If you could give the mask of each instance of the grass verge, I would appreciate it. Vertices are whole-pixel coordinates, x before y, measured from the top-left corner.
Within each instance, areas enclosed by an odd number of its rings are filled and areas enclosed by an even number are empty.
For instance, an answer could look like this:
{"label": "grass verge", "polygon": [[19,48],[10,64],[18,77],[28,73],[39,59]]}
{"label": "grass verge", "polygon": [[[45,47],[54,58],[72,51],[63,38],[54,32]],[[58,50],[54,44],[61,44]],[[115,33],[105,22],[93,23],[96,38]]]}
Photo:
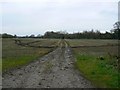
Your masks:
{"label": "grass verge", "polygon": [[[96,46],[96,47],[88,47],[73,48],[74,54],[76,58],[76,60],[75,67],[80,70],[80,71],[83,75],[84,76],[93,83],[96,87],[103,88],[118,88],[119,86],[120,72],[119,74],[120,69],[119,62],[120,57],[119,56],[118,49],[119,45],[118,40],[106,40],[90,39],[79,39],[77,40],[68,40],[68,41],[70,44],[70,46]],[[102,47],[97,47],[98,46],[100,46]],[[105,45],[107,46],[104,46]]]}
{"label": "grass verge", "polygon": [[120,77],[120,73],[113,67],[110,65],[106,63],[108,63],[107,60],[108,62],[108,57],[104,57],[104,60],[99,59],[98,56],[90,55],[80,54],[76,54],[76,58],[77,60],[75,65],[83,74],[88,80],[92,81],[94,85],[100,88],[118,88],[119,86],[119,85],[118,81]]}

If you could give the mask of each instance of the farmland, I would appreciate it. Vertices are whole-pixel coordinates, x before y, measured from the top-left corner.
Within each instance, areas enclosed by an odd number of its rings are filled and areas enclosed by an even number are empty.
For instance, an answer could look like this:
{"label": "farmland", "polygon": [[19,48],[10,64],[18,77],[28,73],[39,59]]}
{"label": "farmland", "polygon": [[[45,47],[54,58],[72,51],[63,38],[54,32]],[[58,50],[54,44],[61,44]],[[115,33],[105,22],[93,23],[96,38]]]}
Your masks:
{"label": "farmland", "polygon": [[[15,44],[15,43],[14,39],[2,39],[2,59],[3,63],[2,64],[3,68],[3,72],[7,70],[13,69],[13,68],[22,66],[27,64],[35,60],[36,60],[46,54],[53,50],[53,48],[40,48],[28,47],[22,46]],[[46,38],[46,40],[37,39],[37,41],[39,40],[39,43],[36,44],[42,45],[40,44],[53,45],[53,43],[55,44],[59,41],[57,40],[47,40]],[[29,39],[25,38],[27,39],[20,39],[22,43],[27,43],[36,41],[36,39]]]}
{"label": "farmland", "polygon": [[[2,41],[2,46],[3,44],[2,51],[2,60],[3,72],[12,71],[7,74],[4,74],[4,79],[6,80],[3,80],[4,87],[53,87],[66,87],[68,84],[68,87],[88,87],[113,88],[117,88],[119,87],[118,82],[119,77],[118,76],[119,66],[118,62],[119,58],[118,51],[118,41],[116,40],[105,40],[85,39],[67,39],[63,40],[57,39],[44,39],[24,38],[18,39],[22,42],[17,44],[15,42],[16,39],[5,39],[5,37]],[[76,69],[77,70],[81,73],[80,74],[76,73]],[[24,80],[24,83],[23,84],[19,86],[19,85],[21,81],[21,84]],[[13,77],[17,77],[16,81]],[[23,78],[21,80],[21,76],[22,74]],[[75,77],[79,78],[80,79],[75,79]],[[35,81],[37,83],[32,83]],[[7,82],[11,82],[12,83],[7,83]],[[9,74],[10,78],[8,76]],[[28,80],[31,79],[31,81]]]}
{"label": "farmland", "polygon": [[108,45],[106,46],[114,45],[118,45],[118,43],[119,45],[118,40],[111,40],[107,39],[109,40],[105,39],[107,40],[101,39],[73,39],[75,40],[71,39],[67,39],[67,40],[72,48],[72,46],[95,46]]}

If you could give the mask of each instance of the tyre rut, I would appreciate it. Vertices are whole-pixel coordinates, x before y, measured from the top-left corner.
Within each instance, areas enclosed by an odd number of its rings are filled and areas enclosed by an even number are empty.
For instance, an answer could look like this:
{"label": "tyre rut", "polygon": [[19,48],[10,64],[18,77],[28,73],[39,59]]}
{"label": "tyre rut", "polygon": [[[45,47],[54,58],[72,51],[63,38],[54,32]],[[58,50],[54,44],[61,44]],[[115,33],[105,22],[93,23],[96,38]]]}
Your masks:
{"label": "tyre rut", "polygon": [[14,69],[16,70],[7,73],[3,75],[3,88],[38,88],[92,88],[94,87],[90,82],[80,75],[79,71],[78,71],[75,69],[73,63],[74,65],[75,60],[72,54],[71,49],[68,44],[67,44],[65,40],[61,40],[59,47],[57,49],[41,58],[37,61],[32,63],[27,66],[25,66],[19,69]]}

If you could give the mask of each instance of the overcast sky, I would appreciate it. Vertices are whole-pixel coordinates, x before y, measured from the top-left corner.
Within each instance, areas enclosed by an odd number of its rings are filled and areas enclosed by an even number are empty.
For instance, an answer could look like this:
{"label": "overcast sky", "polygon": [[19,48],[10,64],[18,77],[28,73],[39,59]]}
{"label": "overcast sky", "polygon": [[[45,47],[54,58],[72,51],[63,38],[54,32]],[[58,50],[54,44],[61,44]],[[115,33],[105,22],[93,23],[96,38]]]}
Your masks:
{"label": "overcast sky", "polygon": [[0,22],[0,29],[2,26],[2,33],[7,33],[21,35],[28,35],[33,34],[37,35],[39,34],[43,34],[47,31],[66,31],[70,33],[77,32],[82,32],[83,30],[87,30],[96,29],[102,31],[100,32],[110,31],[110,30],[115,22],[118,21],[118,1],[120,0],[18,0],[20,1],[14,0],[4,0],[0,2],[0,18],[2,22]]}

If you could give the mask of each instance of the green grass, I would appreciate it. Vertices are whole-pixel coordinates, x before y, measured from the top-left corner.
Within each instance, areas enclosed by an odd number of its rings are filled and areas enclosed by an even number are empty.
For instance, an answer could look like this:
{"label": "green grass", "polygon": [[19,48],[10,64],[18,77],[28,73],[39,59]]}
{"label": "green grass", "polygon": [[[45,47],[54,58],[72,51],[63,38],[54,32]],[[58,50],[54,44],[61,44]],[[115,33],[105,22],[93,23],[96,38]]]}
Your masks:
{"label": "green grass", "polygon": [[84,74],[86,78],[93,82],[93,85],[94,83],[97,87],[108,88],[117,88],[118,86],[118,78],[119,78],[120,78],[120,76],[118,77],[119,74],[120,75],[118,72],[113,66],[110,66],[106,61],[108,60],[102,61],[104,60],[99,60],[98,57],[90,55],[83,55],[77,54],[76,58],[77,57],[76,67],[83,73],[83,76]]}
{"label": "green grass", "polygon": [[12,57],[11,57],[3,59],[3,65],[2,63],[3,67],[2,66],[3,70],[4,71],[9,69],[13,69],[13,68],[22,66],[27,64],[36,59],[37,59],[36,56],[23,56],[18,58]]}
{"label": "green grass", "polygon": [[[13,39],[9,39],[9,38],[7,39],[3,39],[2,42],[2,71],[5,72],[8,70],[23,66],[32,62],[33,61],[34,61],[46,54],[53,50],[53,48],[40,48],[26,47],[20,46],[16,44],[15,43]],[[26,39],[22,39],[20,40],[24,42],[24,43],[28,42],[32,42],[36,40],[39,40],[44,41],[44,39],[28,39],[24,38]],[[46,39],[45,41],[47,41],[45,42],[39,43],[39,45],[43,44],[47,42],[47,46],[48,45],[51,44],[51,41]],[[57,44],[57,39],[56,42]]]}
{"label": "green grass", "polygon": [[[96,87],[103,88],[119,88],[118,81],[120,77],[120,73],[118,72],[120,69],[118,65],[118,59],[115,57],[118,57],[118,41],[116,40],[95,40],[89,39],[91,40],[85,40],[81,39],[79,40],[68,40],[71,46],[88,46],[92,46],[107,45],[108,46],[94,47],[89,47],[73,48],[73,54],[74,54],[76,58],[76,62],[75,65],[76,69],[78,69],[83,75],[84,76],[93,83]],[[116,46],[111,46],[108,45],[115,45]]]}

